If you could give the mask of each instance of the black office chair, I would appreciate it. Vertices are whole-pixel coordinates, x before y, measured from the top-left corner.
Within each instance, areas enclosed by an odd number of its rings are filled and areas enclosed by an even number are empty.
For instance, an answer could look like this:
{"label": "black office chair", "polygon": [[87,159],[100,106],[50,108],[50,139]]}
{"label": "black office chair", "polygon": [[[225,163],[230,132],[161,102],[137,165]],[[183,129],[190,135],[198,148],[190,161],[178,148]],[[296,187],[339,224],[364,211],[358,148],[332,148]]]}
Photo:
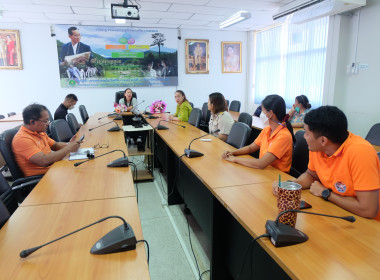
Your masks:
{"label": "black office chair", "polygon": [[204,131],[208,133],[209,131],[208,126],[209,128],[209,123],[211,115],[211,111],[208,110],[208,104],[209,103],[205,102],[202,107],[202,115],[201,119],[200,128]]}
{"label": "black office chair", "polygon": [[226,100],[227,106],[228,109],[230,103],[229,100]]}
{"label": "black office chair", "polygon": [[305,131],[303,130],[298,130],[295,135],[296,141],[293,150],[292,163],[291,168],[289,172],[290,175],[294,177],[298,177],[306,171],[308,166],[309,158],[309,151],[307,143],[305,139],[304,140],[304,135]]}
{"label": "black office chair", "polygon": [[50,129],[52,134],[52,137],[55,141],[60,142],[69,142],[70,140],[73,136],[72,130],[70,129],[69,125],[65,120],[59,119],[58,120],[54,120],[50,125]]}
{"label": "black office chair", "polygon": [[380,123],[376,123],[378,124],[373,125],[367,135],[365,139],[373,145],[375,145],[379,146],[380,144]]}
{"label": "black office chair", "polygon": [[4,119],[6,117],[4,115],[0,115],[0,119]]}
{"label": "black office chair", "polygon": [[18,191],[14,191],[1,173],[0,174],[0,198],[6,207],[10,215],[12,215],[17,208],[18,206],[18,202],[16,196],[16,192]]}
{"label": "black office chair", "polygon": [[194,108],[194,104],[191,102],[188,103],[190,104],[192,108]]}
{"label": "black office chair", "polygon": [[67,121],[73,135],[75,135],[80,128],[80,126],[74,114],[70,113],[68,113],[67,117]]}
{"label": "black office chair", "polygon": [[239,115],[238,122],[246,123],[250,128],[252,125],[252,116],[249,114],[245,112],[243,112]]}
{"label": "black office chair", "polygon": [[79,108],[80,115],[82,119],[84,125],[86,123],[89,118],[86,108],[84,105],[80,105]]}
{"label": "black office chair", "polygon": [[253,115],[257,117],[260,117],[262,110],[262,106],[261,105],[257,107]]}
{"label": "black office chair", "polygon": [[[119,100],[124,97],[124,91],[119,91],[115,93],[115,103],[119,103]],[[137,100],[137,95],[135,91],[134,93],[132,90],[132,98],[136,98]]]}
{"label": "black office chair", "polygon": [[229,105],[229,111],[240,112],[241,102],[236,100],[234,100],[231,103],[230,107]]}
{"label": "black office chair", "polygon": [[8,112],[8,117],[15,115],[17,114],[14,112],[10,112],[9,114]]}
{"label": "black office chair", "polygon": [[202,114],[201,110],[198,108],[194,108],[191,112],[189,118],[188,123],[191,124],[196,127],[199,128]]}
{"label": "black office chair", "polygon": [[[49,109],[47,109],[48,115],[49,115],[49,119],[50,123],[54,120],[51,113]],[[51,136],[50,126],[49,126],[46,131],[47,134],[50,138]]]}
{"label": "black office chair", "polygon": [[41,179],[43,175],[25,176],[17,164],[12,150],[12,142],[15,135],[18,131],[18,129],[11,129],[3,132],[0,136],[0,151],[10,171],[12,178],[13,183],[11,188],[22,188],[24,189],[21,200],[27,196],[27,195]]}
{"label": "black office chair", "polygon": [[243,147],[246,146],[251,134],[251,128],[247,124],[240,122],[235,122],[233,125],[229,135],[228,134],[227,143],[233,146],[238,149]]}
{"label": "black office chair", "polygon": [[10,214],[8,210],[1,199],[0,200],[0,229],[1,229],[3,225],[7,222],[10,216]]}

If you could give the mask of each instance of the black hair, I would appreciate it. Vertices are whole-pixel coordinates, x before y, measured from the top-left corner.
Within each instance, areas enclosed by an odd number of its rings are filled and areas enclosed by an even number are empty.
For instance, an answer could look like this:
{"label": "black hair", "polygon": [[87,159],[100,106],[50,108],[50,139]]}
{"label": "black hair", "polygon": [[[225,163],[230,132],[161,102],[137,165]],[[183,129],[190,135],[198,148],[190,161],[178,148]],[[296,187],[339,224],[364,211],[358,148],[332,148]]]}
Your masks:
{"label": "black hair", "polygon": [[324,136],[334,143],[338,144],[342,144],[347,138],[349,134],[348,131],[348,124],[347,119],[344,113],[338,108],[334,106],[323,106],[312,110],[305,115],[304,122],[308,126],[310,131],[317,137]]}
{"label": "black hair", "polygon": [[292,126],[289,121],[289,116],[286,112],[286,105],[284,100],[281,96],[274,94],[266,96],[262,102],[262,107],[266,109],[268,111],[273,111],[280,123],[281,122],[285,122],[287,128],[292,135],[293,143],[297,142],[294,135]]}
{"label": "black hair", "polygon": [[23,116],[23,120],[25,125],[29,125],[31,120],[39,120],[41,117],[41,112],[49,110],[45,106],[40,104],[35,103],[30,105],[29,105],[25,108],[24,109],[22,114]]}
{"label": "black hair", "polygon": [[180,90],[176,90],[176,92],[179,92],[183,97],[184,95],[184,99],[183,102],[188,101],[184,92],[185,91]]}
{"label": "black hair", "polygon": [[[123,95],[124,103],[126,106],[131,103],[133,98],[133,92],[131,88],[126,88]],[[132,96],[129,104],[128,102],[127,104],[127,99],[125,95],[125,94],[127,90],[131,90],[132,94]]]}
{"label": "black hair", "polygon": [[79,30],[78,29],[77,27],[72,27],[68,28],[68,33],[69,35],[73,35],[73,31],[75,30]]}
{"label": "black hair", "polygon": [[226,101],[224,97],[221,93],[217,92],[216,92],[209,94],[209,98],[210,102],[213,106],[213,107],[215,114],[226,111]]}
{"label": "black hair", "polygon": [[304,108],[308,109],[311,108],[311,104],[309,102],[308,98],[304,95],[299,95],[301,96],[297,96],[296,98],[299,104],[300,103]]}
{"label": "black hair", "polygon": [[76,95],[74,94],[68,94],[65,98],[65,99],[69,99],[74,101],[78,101],[78,99]]}

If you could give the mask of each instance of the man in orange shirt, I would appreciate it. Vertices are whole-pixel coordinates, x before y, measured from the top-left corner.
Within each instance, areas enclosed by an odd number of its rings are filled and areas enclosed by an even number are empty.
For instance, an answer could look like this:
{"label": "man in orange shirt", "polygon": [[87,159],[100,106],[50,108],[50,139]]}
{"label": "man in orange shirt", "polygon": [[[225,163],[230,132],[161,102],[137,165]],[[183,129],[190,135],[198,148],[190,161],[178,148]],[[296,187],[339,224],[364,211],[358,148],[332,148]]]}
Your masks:
{"label": "man in orange shirt", "polygon": [[343,112],[336,107],[332,106],[322,106],[306,114],[304,121],[305,134],[304,136],[308,144],[309,150],[309,163],[307,171],[294,181],[301,184],[304,189],[309,188],[311,193],[335,204],[359,216],[370,218],[374,218],[380,222],[379,200],[380,178],[380,164],[375,149],[364,139],[347,131],[347,119]]}
{"label": "man in orange shirt", "polygon": [[80,142],[74,140],[75,136],[71,139],[69,143],[55,142],[53,139],[49,138],[45,132],[50,123],[47,109],[45,106],[38,104],[32,104],[23,109],[23,125],[13,139],[12,144],[12,148],[16,161],[18,165],[26,176],[45,174],[51,164],[64,158],[67,154],[78,150]]}

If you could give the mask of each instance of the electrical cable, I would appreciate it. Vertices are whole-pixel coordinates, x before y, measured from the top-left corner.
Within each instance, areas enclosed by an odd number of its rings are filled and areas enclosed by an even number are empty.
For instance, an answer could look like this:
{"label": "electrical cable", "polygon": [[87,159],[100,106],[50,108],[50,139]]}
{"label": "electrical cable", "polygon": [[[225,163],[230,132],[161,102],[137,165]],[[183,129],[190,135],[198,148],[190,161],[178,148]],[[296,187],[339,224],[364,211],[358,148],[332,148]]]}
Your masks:
{"label": "electrical cable", "polygon": [[132,174],[134,173],[133,178],[136,188],[136,194],[137,204],[138,202],[138,190],[137,175],[137,167],[133,162],[129,162],[130,165],[134,168],[134,172]]}
{"label": "electrical cable", "polygon": [[208,272],[210,272],[210,270],[205,270],[207,271],[203,271],[200,276],[199,280],[202,280],[203,275]]}
{"label": "electrical cable", "polygon": [[137,243],[141,242],[145,242],[145,243],[147,247],[147,260],[149,266],[149,253],[150,255],[149,250],[149,245],[147,241],[145,240],[138,240]]}

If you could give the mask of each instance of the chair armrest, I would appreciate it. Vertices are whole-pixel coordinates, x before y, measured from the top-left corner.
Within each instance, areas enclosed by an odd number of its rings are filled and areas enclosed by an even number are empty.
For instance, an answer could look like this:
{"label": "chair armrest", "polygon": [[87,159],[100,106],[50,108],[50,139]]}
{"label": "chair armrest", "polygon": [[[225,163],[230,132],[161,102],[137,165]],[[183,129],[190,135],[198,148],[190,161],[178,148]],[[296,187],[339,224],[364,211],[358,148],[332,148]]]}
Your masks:
{"label": "chair armrest", "polygon": [[40,181],[43,176],[44,175],[36,175],[34,176],[26,177],[15,180],[12,185],[12,190],[14,190],[23,189],[23,188],[36,185]]}

